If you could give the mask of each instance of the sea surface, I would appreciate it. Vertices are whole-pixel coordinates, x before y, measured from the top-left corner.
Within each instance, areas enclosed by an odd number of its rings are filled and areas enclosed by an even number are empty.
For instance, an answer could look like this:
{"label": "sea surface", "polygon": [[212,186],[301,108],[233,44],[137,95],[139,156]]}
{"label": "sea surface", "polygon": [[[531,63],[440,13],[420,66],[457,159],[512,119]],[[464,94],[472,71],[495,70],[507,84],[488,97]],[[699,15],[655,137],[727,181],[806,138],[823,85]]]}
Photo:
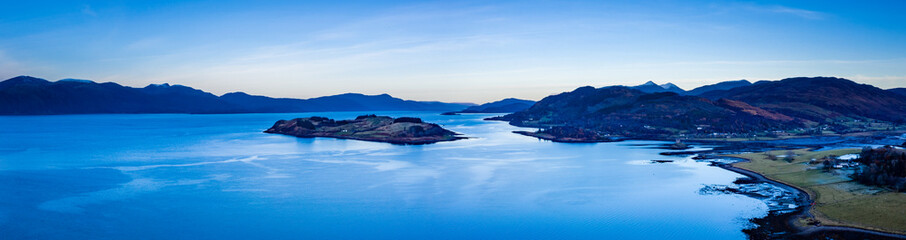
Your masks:
{"label": "sea surface", "polygon": [[[346,120],[366,113],[338,112],[326,113],[195,115],[171,114],[30,116],[0,117],[0,239],[746,239],[741,230],[750,226],[747,219],[764,216],[768,209],[763,201],[739,195],[704,195],[699,192],[705,185],[729,184],[741,175],[683,157],[658,155],[662,150],[652,148],[662,142],[635,141],[612,143],[570,144],[543,141],[510,132],[521,129],[502,122],[481,120],[491,115],[442,116],[436,113],[402,112],[378,112],[379,115],[420,117],[471,138],[466,140],[414,146],[324,138],[307,139],[261,133],[277,120],[316,115]],[[651,164],[654,159],[677,160],[672,163]]]}

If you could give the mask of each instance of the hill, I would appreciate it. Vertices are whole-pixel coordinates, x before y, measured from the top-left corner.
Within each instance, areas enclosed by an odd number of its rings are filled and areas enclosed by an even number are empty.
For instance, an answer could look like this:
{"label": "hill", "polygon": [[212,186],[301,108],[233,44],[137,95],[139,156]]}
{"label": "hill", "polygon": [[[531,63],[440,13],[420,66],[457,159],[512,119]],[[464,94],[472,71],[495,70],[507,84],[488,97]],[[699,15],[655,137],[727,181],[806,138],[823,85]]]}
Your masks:
{"label": "hill", "polygon": [[707,85],[696,88],[686,92],[685,95],[701,96],[707,92],[734,89],[732,88],[747,86],[752,85],[752,83],[746,80],[738,80],[736,81],[726,81],[715,84]]}
{"label": "hill", "polygon": [[[761,81],[751,84],[747,81],[726,82],[700,88],[708,98],[678,94],[670,92],[646,93],[635,87],[624,87],[620,86],[599,88],[582,87],[573,91],[546,97],[527,110],[491,119],[508,121],[517,126],[544,128],[540,132],[524,134],[557,141],[602,141],[625,138],[660,138],[681,136],[707,138],[719,137],[723,138],[804,134],[822,134],[828,130],[838,133],[890,130],[906,122],[906,98],[890,91],[844,79],[824,77],[806,78],[787,78],[779,81]],[[658,86],[652,83],[645,87]]]}
{"label": "hill", "polygon": [[361,94],[351,93],[308,99],[273,98],[262,96],[255,96],[239,92],[226,94],[219,96],[183,85],[154,84],[141,88],[123,86],[115,83],[97,83],[87,80],[64,80],[53,82],[33,77],[21,76],[0,82],[0,115],[84,114],[111,113],[261,113],[339,111],[447,111],[463,109],[469,105],[437,102],[424,102],[399,99],[386,94],[369,96]]}
{"label": "hill", "polygon": [[892,88],[894,89],[889,89],[886,91],[891,92],[904,96],[906,96],[906,88]]}
{"label": "hill", "polygon": [[647,93],[671,92],[681,94],[686,92],[686,91],[671,83],[667,83],[665,84],[659,85],[651,81],[649,81],[644,84],[636,86],[630,88],[638,90]]}
{"label": "hill", "polygon": [[722,132],[748,132],[787,128],[801,125],[794,118],[736,101],[723,100],[715,101],[693,96],[685,96],[670,92],[647,93],[631,88],[617,86],[600,88],[582,87],[573,91],[550,96],[543,99],[527,110],[491,119],[508,121],[515,126],[550,128],[552,130],[563,132],[565,127],[578,130],[591,129],[602,135],[629,137],[665,137],[680,134],[692,134]]}
{"label": "hill", "polygon": [[747,86],[709,93],[708,98],[713,99],[725,98],[745,102],[754,106],[793,117],[800,118],[819,123],[830,123],[836,120],[854,119],[865,120],[869,119],[894,122],[901,122],[906,121],[906,99],[895,93],[865,84],[859,84],[847,79],[828,77],[801,77],[772,81],[761,82]]}
{"label": "hill", "polygon": [[535,101],[518,99],[514,98],[509,98],[498,101],[483,104],[476,106],[472,106],[460,111],[447,113],[445,114],[466,113],[509,113],[521,111],[529,108],[536,103]]}
{"label": "hill", "polygon": [[250,95],[242,92],[226,93],[220,98],[228,103],[239,107],[249,112],[315,112],[338,111],[448,111],[452,109],[462,109],[468,105],[462,104],[405,100],[393,97],[387,94],[375,95],[367,95],[356,93],[348,93],[307,99],[273,98],[262,96]]}

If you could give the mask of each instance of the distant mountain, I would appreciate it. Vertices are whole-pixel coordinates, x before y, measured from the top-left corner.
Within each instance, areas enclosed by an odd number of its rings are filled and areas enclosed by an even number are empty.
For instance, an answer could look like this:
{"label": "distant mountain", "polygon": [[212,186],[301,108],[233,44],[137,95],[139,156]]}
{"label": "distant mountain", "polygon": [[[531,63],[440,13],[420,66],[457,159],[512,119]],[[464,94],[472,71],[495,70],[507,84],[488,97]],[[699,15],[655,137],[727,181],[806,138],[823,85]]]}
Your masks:
{"label": "distant mountain", "polygon": [[78,79],[66,78],[68,79],[62,79],[57,81],[60,82],[74,82],[91,83],[95,83],[95,82],[91,80]]}
{"label": "distant mountain", "polygon": [[649,81],[644,84],[636,86],[630,88],[638,90],[647,93],[671,92],[678,93],[683,93],[686,91],[671,83],[667,83],[665,84],[659,85],[651,81]]}
{"label": "distant mountain", "polygon": [[729,100],[714,101],[694,96],[685,96],[670,92],[646,93],[634,88],[617,86],[601,88],[582,87],[573,91],[550,96],[543,99],[529,109],[494,119],[508,121],[513,125],[529,127],[547,127],[564,126],[591,129],[608,134],[627,136],[668,136],[684,132],[744,132],[760,130],[779,129],[800,125],[793,118],[743,103]]}
{"label": "distant mountain", "polygon": [[0,114],[12,115],[29,114],[78,114],[101,113],[205,113],[228,112],[231,108],[219,100],[217,96],[181,86],[149,86],[145,88],[137,88],[125,87],[115,83],[99,83],[80,81],[66,81],[50,82],[43,79],[21,76],[0,82]]}
{"label": "distant mountain", "polygon": [[726,81],[715,84],[708,85],[702,86],[686,92],[685,95],[702,96],[702,94],[713,91],[734,89],[732,88],[747,86],[752,85],[752,83],[746,80],[739,80],[735,81]]}
{"label": "distant mountain", "polygon": [[355,109],[355,111],[390,111],[394,110],[401,111],[447,111],[453,109],[461,109],[467,105],[429,101],[419,101],[405,100],[393,97],[387,94],[375,95],[366,95],[355,93],[344,94],[329,96],[307,99],[308,104],[310,104],[314,111],[336,111],[336,109]]}
{"label": "distant mountain", "polygon": [[398,99],[385,94],[372,96],[352,93],[308,99],[273,98],[261,96],[254,96],[239,92],[226,94],[219,96],[183,85],[154,84],[141,88],[126,87],[115,83],[97,83],[87,80],[64,80],[52,82],[43,79],[25,76],[21,76],[0,82],[0,115],[74,114],[111,113],[257,113],[290,112],[345,111],[448,111],[462,109],[470,105],[435,102],[423,102]]}
{"label": "distant mountain", "polygon": [[226,93],[220,98],[226,102],[244,109],[249,112],[313,112],[336,111],[447,111],[453,109],[462,109],[469,105],[438,102],[426,102],[406,100],[395,98],[387,94],[375,95],[366,95],[355,93],[350,93],[307,99],[275,98],[251,95],[242,92]]}
{"label": "distant mountain", "polygon": [[514,98],[508,98],[502,100],[469,107],[455,113],[509,113],[521,111],[529,108],[536,103],[535,101],[518,99]]}
{"label": "distant mountain", "polygon": [[821,123],[827,123],[843,117],[862,119],[872,119],[897,122],[906,120],[906,98],[891,91],[886,91],[870,85],[856,83],[847,79],[828,77],[817,77],[811,78],[801,77],[784,79],[779,81],[760,82],[747,86],[709,93],[708,98],[713,99],[725,98],[741,101],[757,107],[795,117]]}
{"label": "distant mountain", "polygon": [[303,112],[310,111],[310,107],[306,104],[306,100],[287,98],[274,98],[263,96],[252,95],[242,92],[232,92],[220,96],[221,100],[238,108],[243,109],[249,112],[257,112],[261,113],[276,112]]}
{"label": "distant mountain", "polygon": [[685,93],[686,91],[672,83],[665,83],[667,84],[658,85],[661,87],[667,91],[667,92],[680,93]]}
{"label": "distant mountain", "polygon": [[886,91],[891,92],[905,96],[906,96],[906,88],[892,88],[894,89],[889,89]]}

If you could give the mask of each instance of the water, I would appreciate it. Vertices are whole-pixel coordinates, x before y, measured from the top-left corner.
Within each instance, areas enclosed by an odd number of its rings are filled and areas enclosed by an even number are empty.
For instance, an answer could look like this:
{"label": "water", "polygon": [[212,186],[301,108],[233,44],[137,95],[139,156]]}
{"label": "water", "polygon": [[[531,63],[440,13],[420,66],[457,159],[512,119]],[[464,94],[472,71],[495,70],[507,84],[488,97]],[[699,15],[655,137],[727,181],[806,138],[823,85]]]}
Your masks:
{"label": "water", "polygon": [[[473,139],[417,146],[408,146],[328,138],[306,139],[261,133],[279,119],[311,116],[307,114],[165,115],[89,115],[0,117],[0,239],[477,239],[697,239],[745,239],[741,229],[748,227],[747,219],[766,215],[765,203],[739,195],[700,195],[699,190],[706,185],[729,184],[740,175],[681,157],[659,156],[660,151],[644,145],[658,142],[571,144],[549,142],[510,133],[518,128],[499,122],[481,121],[489,115],[441,116],[435,113],[386,112],[381,115],[422,117]],[[315,114],[340,119],[353,118],[364,113],[319,113]],[[650,164],[651,159],[674,159],[674,163]]]}

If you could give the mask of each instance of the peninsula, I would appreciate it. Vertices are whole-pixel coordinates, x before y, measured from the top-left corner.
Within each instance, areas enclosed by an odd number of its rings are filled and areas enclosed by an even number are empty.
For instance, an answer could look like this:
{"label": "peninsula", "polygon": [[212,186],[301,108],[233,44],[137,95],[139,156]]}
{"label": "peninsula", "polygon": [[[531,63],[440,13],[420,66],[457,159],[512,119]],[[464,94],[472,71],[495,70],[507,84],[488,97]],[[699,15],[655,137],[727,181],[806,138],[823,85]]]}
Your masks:
{"label": "peninsula", "polygon": [[[730,170],[741,172],[737,169],[758,174],[768,179],[796,188],[808,195],[806,202],[812,204],[804,206],[804,211],[796,215],[792,215],[791,224],[799,233],[808,234],[823,231],[844,231],[868,233],[873,237],[883,236],[893,238],[902,238],[906,232],[906,211],[902,207],[906,202],[906,193],[902,193],[906,182],[904,171],[901,163],[906,153],[903,149],[887,146],[882,148],[848,149],[839,149],[820,151],[813,151],[809,149],[767,151],[767,152],[735,154],[726,156],[746,159],[747,161],[722,166]],[[858,158],[844,158],[840,156],[855,155]]]}
{"label": "peninsula", "polygon": [[298,118],[290,120],[279,120],[270,128],[263,132],[294,136],[303,138],[324,137],[370,141],[409,145],[429,144],[444,141],[452,141],[466,138],[459,136],[460,134],[447,130],[436,124],[423,122],[420,118],[405,117],[395,118],[386,116],[364,115],[351,120],[343,120],[339,121],[323,117]]}

